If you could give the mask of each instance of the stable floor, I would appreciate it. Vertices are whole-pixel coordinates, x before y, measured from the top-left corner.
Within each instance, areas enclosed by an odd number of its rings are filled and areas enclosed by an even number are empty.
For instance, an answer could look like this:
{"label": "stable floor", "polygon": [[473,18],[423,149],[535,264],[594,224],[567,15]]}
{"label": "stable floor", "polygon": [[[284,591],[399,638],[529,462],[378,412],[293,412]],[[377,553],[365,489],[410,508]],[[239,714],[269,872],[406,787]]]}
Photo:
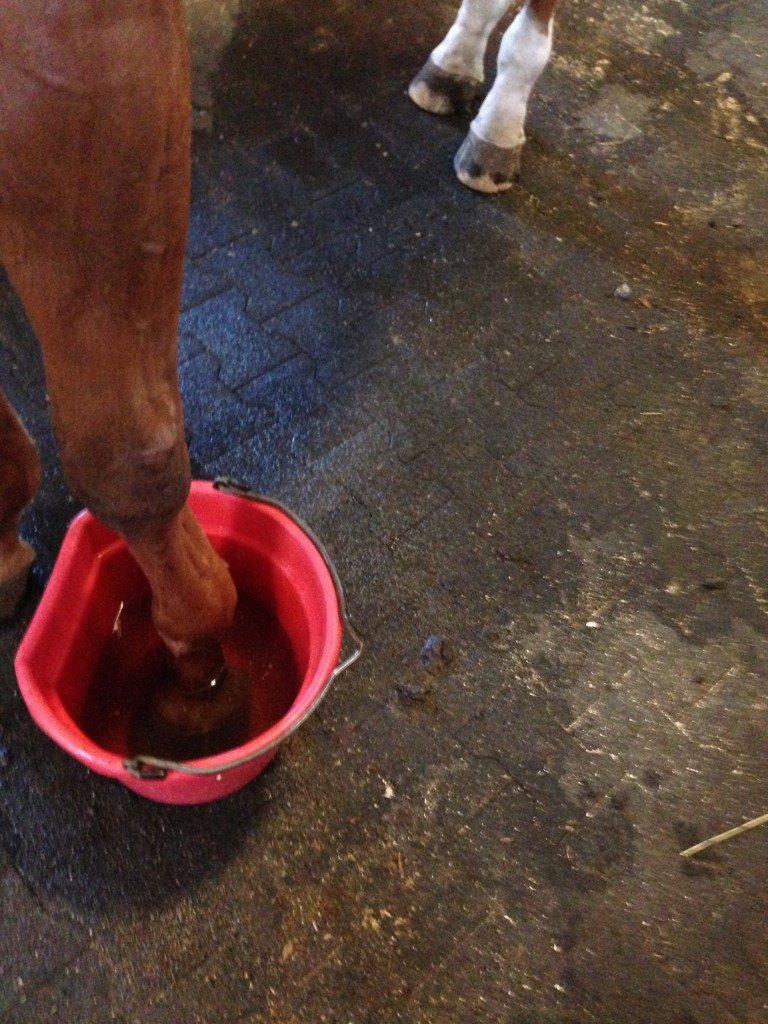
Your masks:
{"label": "stable floor", "polygon": [[680,849],[768,810],[768,285],[766,22],[763,1],[570,0],[562,5],[553,60],[533,97],[520,185],[498,199],[471,194],[454,180],[451,163],[468,118],[436,119],[409,104],[405,87],[452,20],[453,3],[188,0],[195,69],[194,192],[180,338],[181,378],[195,475],[229,474],[282,499],[308,520],[333,553],[367,652],[261,778],[224,802],[185,809],[152,804],[87,771],[36,730],[17,692],[12,661],[75,508],[57,467],[35,340],[7,284],[0,284],[0,382],[42,448],[45,481],[23,524],[40,557],[20,618],[0,627],[0,1017],[7,1024],[751,1024],[768,1021],[767,828],[686,862]]}

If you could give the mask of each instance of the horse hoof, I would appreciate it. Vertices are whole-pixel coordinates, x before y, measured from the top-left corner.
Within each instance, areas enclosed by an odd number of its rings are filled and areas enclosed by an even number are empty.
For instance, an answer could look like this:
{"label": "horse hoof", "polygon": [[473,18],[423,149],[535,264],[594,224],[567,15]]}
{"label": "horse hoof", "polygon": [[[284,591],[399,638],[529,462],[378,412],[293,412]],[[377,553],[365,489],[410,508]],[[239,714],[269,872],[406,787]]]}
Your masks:
{"label": "horse hoof", "polygon": [[429,58],[423,67],[410,84],[408,92],[413,102],[422,109],[435,114],[444,115],[467,110],[477,98],[483,86],[482,81],[453,75],[443,70]]}
{"label": "horse hoof", "polygon": [[0,552],[0,621],[11,618],[14,614],[26,590],[30,569],[35,559],[34,549],[26,542],[20,540],[11,553],[7,554]]}
{"label": "horse hoof", "polygon": [[522,145],[512,148],[502,148],[483,140],[470,129],[454,160],[454,167],[459,181],[466,186],[477,191],[489,194],[494,194],[509,189],[519,178],[520,157]]}
{"label": "horse hoof", "polygon": [[191,760],[211,756],[241,745],[248,736],[248,705],[250,684],[246,675],[238,670],[222,669],[215,680],[200,692],[190,693],[171,672],[148,692],[131,725],[131,745],[134,752],[180,761]]}

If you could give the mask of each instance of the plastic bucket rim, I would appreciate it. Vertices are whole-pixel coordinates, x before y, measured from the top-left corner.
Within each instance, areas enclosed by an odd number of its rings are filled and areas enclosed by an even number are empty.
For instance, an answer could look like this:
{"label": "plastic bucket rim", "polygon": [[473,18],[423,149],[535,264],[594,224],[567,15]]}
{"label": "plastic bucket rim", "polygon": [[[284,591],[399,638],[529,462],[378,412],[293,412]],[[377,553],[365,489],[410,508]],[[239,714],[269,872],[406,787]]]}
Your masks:
{"label": "plastic bucket rim", "polygon": [[[245,500],[259,506],[261,512],[286,520],[294,536],[322,571],[320,577],[326,597],[331,591],[335,599],[335,614],[331,618],[318,659],[319,667],[309,681],[302,681],[293,702],[283,716],[268,729],[240,745],[213,756],[178,763],[205,770],[205,775],[224,774],[251,762],[257,770],[260,761],[274,751],[312,714],[342,666],[339,661],[344,625],[349,625],[343,604],[343,595],[337,586],[338,579],[322,547],[295,516],[277,502],[262,496],[223,492],[207,481],[193,481],[190,493],[190,504],[197,504],[196,498],[218,494],[223,497]],[[99,746],[79,727],[63,704],[57,690],[43,692],[29,664],[30,655],[45,630],[47,609],[59,600],[60,582],[55,573],[55,565],[49,583],[29,624],[15,658],[15,668],[22,696],[33,719],[40,729],[69,754],[95,772],[130,786],[137,779],[151,778],[130,771],[126,757]],[[88,510],[81,510],[70,522],[57,560],[71,561],[79,536],[93,523],[104,530],[105,543],[94,555],[95,561],[125,544],[124,540],[104,527]],[[174,777],[191,785],[195,774],[169,769],[159,781],[171,782]],[[227,538],[226,528],[204,527],[205,536]],[[244,763],[232,763],[233,755],[243,755]],[[267,746],[270,751],[260,754],[261,748]]]}

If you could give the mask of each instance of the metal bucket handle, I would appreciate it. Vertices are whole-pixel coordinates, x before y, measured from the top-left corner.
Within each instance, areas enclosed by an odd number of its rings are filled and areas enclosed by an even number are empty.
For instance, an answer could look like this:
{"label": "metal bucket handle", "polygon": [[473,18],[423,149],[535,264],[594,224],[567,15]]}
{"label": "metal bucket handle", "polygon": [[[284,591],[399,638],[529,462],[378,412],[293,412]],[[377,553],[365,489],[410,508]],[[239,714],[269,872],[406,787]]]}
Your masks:
{"label": "metal bucket handle", "polygon": [[246,755],[213,767],[197,767],[192,764],[157,758],[147,755],[139,755],[123,762],[123,766],[132,776],[144,780],[163,780],[170,770],[196,776],[218,775],[263,757],[280,745],[302,725],[315,711],[326,695],[332,683],[362,655],[363,641],[349,620],[342,586],[336,569],[325,547],[308,525],[297,515],[276,499],[256,494],[246,486],[228,477],[219,477],[212,482],[216,490],[273,507],[291,519],[310,539],[323,559],[334,585],[342,625],[351,638],[355,646],[353,652],[338,663],[310,705],[285,733],[278,738],[261,745]]}

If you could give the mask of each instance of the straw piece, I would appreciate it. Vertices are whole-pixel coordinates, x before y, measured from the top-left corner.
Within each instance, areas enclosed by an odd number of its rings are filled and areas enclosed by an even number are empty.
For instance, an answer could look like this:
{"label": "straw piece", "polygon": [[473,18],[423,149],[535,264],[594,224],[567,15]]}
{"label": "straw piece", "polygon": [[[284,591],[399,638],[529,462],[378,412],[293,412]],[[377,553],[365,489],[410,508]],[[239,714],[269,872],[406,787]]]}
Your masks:
{"label": "straw piece", "polygon": [[685,850],[681,851],[680,856],[685,857],[690,857],[724,841],[756,828],[764,824],[768,824],[768,813],[767,813],[699,843]]}

